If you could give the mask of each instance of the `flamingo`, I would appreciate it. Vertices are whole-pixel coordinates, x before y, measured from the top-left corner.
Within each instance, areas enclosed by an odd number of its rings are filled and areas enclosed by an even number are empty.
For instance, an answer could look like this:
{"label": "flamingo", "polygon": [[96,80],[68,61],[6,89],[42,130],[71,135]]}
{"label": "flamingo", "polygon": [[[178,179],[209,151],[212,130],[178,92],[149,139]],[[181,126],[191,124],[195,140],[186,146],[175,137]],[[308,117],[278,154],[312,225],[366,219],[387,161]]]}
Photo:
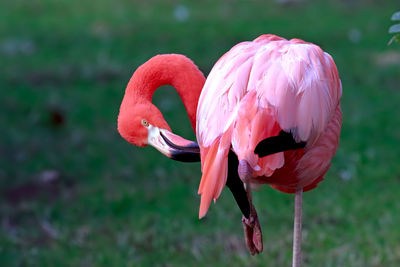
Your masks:
{"label": "flamingo", "polygon": [[[198,192],[201,196],[199,219],[205,216],[212,200],[216,201],[225,185],[230,189],[243,215],[242,220],[247,247],[252,255],[262,252],[262,235],[257,213],[252,202],[252,190],[262,184],[267,184],[280,191],[287,193],[295,193],[295,207],[293,257],[293,266],[301,266],[301,217],[302,193],[316,187],[328,170],[339,143],[342,115],[340,104],[342,88],[337,69],[332,57],[316,45],[297,39],[288,40],[268,33],[259,37],[252,41],[239,43],[219,59],[212,69],[202,89],[203,77],[201,73],[190,60],[178,55],[157,56],[144,64],[135,72],[128,85],[121,106],[118,121],[118,129],[121,135],[134,145],[142,146],[150,144],[170,158],[183,161],[196,161],[201,159],[202,176]],[[157,87],[166,83],[173,85],[180,95],[186,108],[193,127],[196,131],[197,143],[173,134],[159,111],[151,103],[151,95]]]}

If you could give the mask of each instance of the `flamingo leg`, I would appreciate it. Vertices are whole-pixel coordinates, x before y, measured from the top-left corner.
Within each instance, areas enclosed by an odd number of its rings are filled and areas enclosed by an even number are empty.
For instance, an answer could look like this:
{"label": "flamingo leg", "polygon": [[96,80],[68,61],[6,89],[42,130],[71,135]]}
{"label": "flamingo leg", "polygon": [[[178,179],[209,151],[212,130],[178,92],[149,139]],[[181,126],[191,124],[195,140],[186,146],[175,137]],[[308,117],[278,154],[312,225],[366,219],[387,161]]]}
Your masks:
{"label": "flamingo leg", "polygon": [[244,160],[239,160],[238,172],[239,176],[242,181],[245,181],[245,188],[250,208],[250,213],[247,219],[244,215],[242,218],[242,222],[244,229],[246,243],[252,255],[260,253],[263,250],[262,235],[261,229],[257,213],[253,204],[252,203],[252,197],[251,186],[249,181],[252,176],[252,170],[249,164]]}
{"label": "flamingo leg", "polygon": [[242,222],[245,236],[246,244],[251,254],[254,255],[259,253],[263,251],[262,233],[257,213],[253,204],[252,203],[252,195],[250,185],[249,183],[246,183],[246,190],[248,198],[251,208],[249,217],[242,216]]}
{"label": "flamingo leg", "polygon": [[[264,157],[276,153],[291,150],[305,148],[307,142],[296,142],[291,133],[286,132],[282,130],[279,134],[280,135],[267,138],[261,141],[256,147],[254,152],[260,157]],[[302,234],[301,230],[302,222],[302,195],[303,189],[301,188],[296,190],[295,199],[294,231],[293,236],[293,257],[292,266],[297,267],[301,266],[302,257],[301,250],[301,244]]]}
{"label": "flamingo leg", "polygon": [[244,187],[244,185],[239,176],[238,171],[238,159],[236,155],[233,151],[230,151],[228,155],[228,173],[226,185],[230,190],[235,199],[235,200],[243,215],[247,218],[249,218],[250,214],[251,207],[248,198],[247,193]]}
{"label": "flamingo leg", "polygon": [[292,267],[299,267],[301,266],[302,258],[301,248],[302,234],[302,195],[303,189],[301,188],[296,190],[295,197],[295,207],[294,222],[293,243],[293,254]]}
{"label": "flamingo leg", "polygon": [[253,255],[261,252],[263,248],[262,239],[262,235],[260,225],[258,219],[257,213],[252,203],[252,197],[250,185],[246,183],[246,189],[239,175],[248,178],[250,173],[250,169],[248,169],[246,165],[239,167],[239,162],[236,154],[231,150],[228,155],[228,175],[226,184],[232,193],[243,215],[242,217],[242,221],[246,243],[247,246],[251,254]]}

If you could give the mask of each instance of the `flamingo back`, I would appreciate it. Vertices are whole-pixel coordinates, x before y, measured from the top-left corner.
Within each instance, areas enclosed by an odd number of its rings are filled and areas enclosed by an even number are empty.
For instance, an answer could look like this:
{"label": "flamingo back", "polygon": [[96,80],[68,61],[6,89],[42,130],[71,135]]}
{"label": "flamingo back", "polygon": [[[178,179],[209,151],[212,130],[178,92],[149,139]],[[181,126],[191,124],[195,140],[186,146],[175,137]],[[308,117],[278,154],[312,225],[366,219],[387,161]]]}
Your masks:
{"label": "flamingo back", "polygon": [[[277,135],[281,130],[291,132],[296,141],[307,142],[306,151],[311,150],[325,131],[337,108],[342,92],[341,84],[335,64],[331,56],[315,45],[298,39],[287,40],[273,35],[262,35],[253,41],[239,43],[219,59],[211,71],[200,95],[197,112],[196,135],[202,151],[201,157],[203,174],[199,190],[202,200],[200,216],[205,214],[212,199],[216,200],[226,182],[227,154],[231,148],[241,160],[246,160],[253,170],[253,177],[265,176],[269,177],[285,165],[285,156],[283,151],[260,159],[254,152],[255,146],[263,139]],[[319,178],[320,174],[313,174],[312,180]],[[329,162],[334,153],[324,160]],[[219,168],[214,167],[217,163]]]}

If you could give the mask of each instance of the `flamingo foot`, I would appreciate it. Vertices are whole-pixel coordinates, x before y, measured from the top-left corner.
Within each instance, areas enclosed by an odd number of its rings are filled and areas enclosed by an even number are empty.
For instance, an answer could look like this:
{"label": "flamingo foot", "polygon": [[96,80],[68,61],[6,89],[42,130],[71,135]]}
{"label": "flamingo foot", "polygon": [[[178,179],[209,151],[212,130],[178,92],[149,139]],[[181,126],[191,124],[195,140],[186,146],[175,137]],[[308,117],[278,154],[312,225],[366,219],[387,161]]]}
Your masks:
{"label": "flamingo foot", "polygon": [[252,206],[251,212],[249,218],[242,216],[242,221],[244,232],[246,243],[247,246],[252,256],[253,255],[257,254],[263,251],[262,233],[260,225],[257,214],[254,208],[254,206]]}

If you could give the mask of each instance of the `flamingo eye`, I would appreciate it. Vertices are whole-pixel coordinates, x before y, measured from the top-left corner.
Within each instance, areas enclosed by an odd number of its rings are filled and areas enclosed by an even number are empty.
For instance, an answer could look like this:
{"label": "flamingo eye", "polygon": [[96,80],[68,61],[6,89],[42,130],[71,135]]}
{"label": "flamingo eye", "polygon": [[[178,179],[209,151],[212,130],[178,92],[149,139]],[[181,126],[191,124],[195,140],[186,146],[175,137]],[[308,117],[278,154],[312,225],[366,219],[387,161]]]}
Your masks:
{"label": "flamingo eye", "polygon": [[146,127],[150,126],[149,125],[148,121],[146,119],[142,119],[141,122],[142,125]]}

